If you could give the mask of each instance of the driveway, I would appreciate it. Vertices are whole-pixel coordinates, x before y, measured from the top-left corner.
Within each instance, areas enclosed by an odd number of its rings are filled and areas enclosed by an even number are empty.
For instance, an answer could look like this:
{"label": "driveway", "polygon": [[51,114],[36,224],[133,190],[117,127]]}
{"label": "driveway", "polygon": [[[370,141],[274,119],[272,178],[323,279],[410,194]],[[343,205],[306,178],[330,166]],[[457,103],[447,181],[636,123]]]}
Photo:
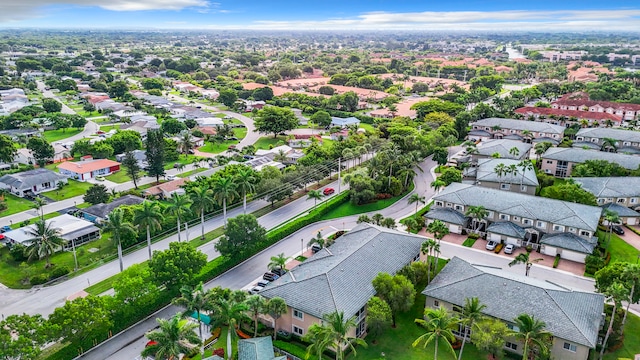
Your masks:
{"label": "driveway", "polygon": [[[630,229],[625,227],[623,227],[625,233],[622,235],[617,235],[623,240],[637,249],[640,250],[640,236],[635,233]],[[637,231],[640,231],[640,227],[638,226],[630,226]]]}

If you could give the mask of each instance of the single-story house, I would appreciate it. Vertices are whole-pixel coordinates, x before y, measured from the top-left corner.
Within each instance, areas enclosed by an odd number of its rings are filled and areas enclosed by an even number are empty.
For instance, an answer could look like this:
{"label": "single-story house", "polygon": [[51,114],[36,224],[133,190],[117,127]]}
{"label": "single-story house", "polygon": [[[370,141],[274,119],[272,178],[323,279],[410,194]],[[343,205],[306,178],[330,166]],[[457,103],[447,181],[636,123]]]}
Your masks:
{"label": "single-story house", "polygon": [[349,126],[356,125],[356,126],[360,124],[360,120],[354,117],[343,118],[333,117],[330,126],[333,127],[339,127],[344,128]]}
{"label": "single-story house", "polygon": [[[60,236],[65,242],[61,249],[66,250],[70,250],[73,246],[77,246],[96,239],[100,237],[100,229],[91,222],[85,220],[68,214],[64,214],[44,221],[52,228],[58,230]],[[35,230],[35,225],[33,224],[10,231],[4,233],[5,241],[11,244],[19,243],[28,246],[34,237],[29,232]]]}
{"label": "single-story house", "polygon": [[[422,292],[426,297],[426,307],[433,308],[443,307],[455,313],[459,313],[465,304],[465,299],[478,298],[481,304],[486,306],[482,312],[486,316],[505,322],[510,329],[515,329],[514,319],[522,314],[528,314],[545,323],[547,329],[553,336],[550,351],[551,358],[567,360],[588,360],[590,349],[594,349],[599,341],[599,332],[604,324],[604,296],[600,294],[571,290],[550,282],[515,274],[493,267],[471,264],[455,256],[449,262]],[[523,345],[521,341],[511,337],[506,339],[505,350],[522,355]],[[465,331],[465,325],[461,324],[453,333],[461,339]]]}
{"label": "single-story house", "polygon": [[[133,150],[132,153],[138,164],[142,169],[146,168],[148,165],[146,157],[146,151],[144,150]],[[123,154],[117,154],[115,157],[118,162],[122,163],[126,157],[126,153],[121,153]]]}
{"label": "single-story house", "polygon": [[201,117],[203,118],[199,118],[195,119],[195,120],[198,125],[198,126],[205,127],[220,127],[224,125],[224,123],[222,119],[215,117]]}
{"label": "single-story house", "polygon": [[12,174],[8,174],[0,177],[0,186],[6,189],[13,194],[20,197],[24,197],[26,195],[33,195],[56,189],[59,182],[67,183],[68,181],[67,177],[44,168],[36,169]]}
{"label": "single-story house", "polygon": [[106,220],[109,214],[117,208],[123,205],[134,205],[142,203],[144,199],[134,195],[126,195],[118,198],[109,203],[104,203],[96,204],[81,210],[83,218],[89,221],[96,223],[100,223]]}
{"label": "single-story house", "polygon": [[87,160],[76,162],[64,162],[58,165],[57,167],[60,173],[70,178],[80,181],[84,181],[95,178],[97,176],[107,176],[120,170],[120,163],[109,159],[102,159],[94,160],[90,158]]}
{"label": "single-story house", "polygon": [[341,129],[340,131],[334,132],[330,134],[330,139],[333,141],[337,141],[346,140],[349,136],[349,130],[347,129]]}
{"label": "single-story house", "polygon": [[146,197],[156,197],[162,199],[170,198],[173,193],[182,194],[186,193],[182,186],[190,179],[184,178],[179,178],[162,184],[151,187],[143,191],[143,195]]}
{"label": "single-story house", "polygon": [[320,144],[322,144],[322,137],[319,135],[295,135],[294,139],[290,139],[288,142],[288,146],[292,148],[305,148],[310,146],[314,141]]}
{"label": "single-story house", "polygon": [[264,156],[260,157],[256,157],[247,161],[242,164],[252,167],[255,171],[261,171],[264,167],[269,166],[274,167],[278,169],[282,169],[286,167],[283,163],[276,161],[272,160],[272,158],[268,156]]}
{"label": "single-story house", "polygon": [[369,224],[362,223],[337,239],[333,245],[322,249],[308,259],[265,287],[259,294],[269,299],[276,297],[283,298],[287,305],[287,313],[277,320],[277,330],[284,330],[299,336],[306,335],[310,326],[315,323],[320,323],[324,315],[336,312],[344,312],[345,318],[355,318],[356,326],[350,336],[363,337],[366,333],[366,303],[376,293],[371,281],[381,272],[393,274],[412,262],[420,259],[421,253],[420,248],[426,238]]}

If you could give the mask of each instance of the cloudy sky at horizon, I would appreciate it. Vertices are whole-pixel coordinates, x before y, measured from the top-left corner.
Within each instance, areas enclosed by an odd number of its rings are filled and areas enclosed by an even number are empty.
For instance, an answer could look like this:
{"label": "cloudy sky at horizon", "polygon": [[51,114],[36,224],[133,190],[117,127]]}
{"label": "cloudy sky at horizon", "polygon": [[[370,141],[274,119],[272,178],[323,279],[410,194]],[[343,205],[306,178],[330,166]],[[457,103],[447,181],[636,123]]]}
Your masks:
{"label": "cloudy sky at horizon", "polygon": [[390,0],[325,0],[321,2],[300,0],[245,0],[241,1],[213,0],[0,0],[0,27],[7,28],[23,27],[28,28],[189,29],[322,30],[369,30],[524,31],[640,31],[640,5],[637,0],[614,0],[606,2],[591,0],[578,1],[574,0],[559,1],[541,0],[533,2],[465,0],[438,1]]}

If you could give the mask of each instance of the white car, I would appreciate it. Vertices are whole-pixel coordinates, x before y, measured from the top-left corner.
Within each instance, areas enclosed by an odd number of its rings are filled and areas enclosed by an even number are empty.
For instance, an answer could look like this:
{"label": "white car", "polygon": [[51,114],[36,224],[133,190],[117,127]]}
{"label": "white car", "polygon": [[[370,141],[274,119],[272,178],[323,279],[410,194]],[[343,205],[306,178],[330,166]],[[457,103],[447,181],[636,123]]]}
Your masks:
{"label": "white car", "polygon": [[263,288],[264,290],[264,287],[260,286],[255,286],[249,290],[250,295],[251,294],[255,294],[259,293]]}
{"label": "white car", "polygon": [[510,243],[505,246],[504,251],[505,254],[512,254],[515,249],[515,245]]}
{"label": "white car", "polygon": [[489,241],[488,241],[486,246],[486,250],[490,250],[491,251],[495,250],[495,249],[498,244],[496,241],[491,240]]}
{"label": "white car", "polygon": [[176,176],[174,175],[167,175],[166,178],[167,180],[171,181],[176,179]]}

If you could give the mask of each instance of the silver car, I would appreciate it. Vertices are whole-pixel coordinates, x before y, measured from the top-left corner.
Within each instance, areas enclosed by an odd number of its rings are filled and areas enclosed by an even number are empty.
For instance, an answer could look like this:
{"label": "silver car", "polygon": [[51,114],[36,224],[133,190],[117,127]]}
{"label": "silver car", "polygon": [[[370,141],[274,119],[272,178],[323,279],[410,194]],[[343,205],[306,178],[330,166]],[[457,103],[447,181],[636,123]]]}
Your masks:
{"label": "silver car", "polygon": [[486,246],[486,250],[492,251],[495,250],[496,247],[498,243],[495,241],[491,240],[489,241],[488,241]]}
{"label": "silver car", "polygon": [[515,245],[513,244],[507,244],[504,249],[504,253],[507,254],[512,254],[515,249]]}

